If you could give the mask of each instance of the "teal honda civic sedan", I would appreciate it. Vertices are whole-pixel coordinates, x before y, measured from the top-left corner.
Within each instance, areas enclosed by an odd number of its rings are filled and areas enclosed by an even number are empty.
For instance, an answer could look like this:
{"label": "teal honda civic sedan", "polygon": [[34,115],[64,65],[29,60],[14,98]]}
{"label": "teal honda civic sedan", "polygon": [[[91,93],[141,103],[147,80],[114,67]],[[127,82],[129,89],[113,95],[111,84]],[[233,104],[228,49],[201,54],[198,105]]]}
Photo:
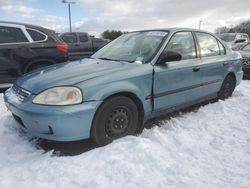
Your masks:
{"label": "teal honda civic sedan", "polygon": [[186,107],[209,99],[218,98],[223,100],[231,96],[235,88],[241,82],[243,74],[240,54],[229,49],[221,40],[211,33],[194,29],[172,28],[168,29],[145,30],[127,33],[112,41],[89,58],[74,62],[54,65],[29,73],[18,79],[10,89],[5,92],[4,99],[6,105],[22,128],[35,137],[58,141],[71,141],[91,138],[100,146],[106,145],[114,140],[127,135],[134,135],[142,131],[144,122],[150,118]]}

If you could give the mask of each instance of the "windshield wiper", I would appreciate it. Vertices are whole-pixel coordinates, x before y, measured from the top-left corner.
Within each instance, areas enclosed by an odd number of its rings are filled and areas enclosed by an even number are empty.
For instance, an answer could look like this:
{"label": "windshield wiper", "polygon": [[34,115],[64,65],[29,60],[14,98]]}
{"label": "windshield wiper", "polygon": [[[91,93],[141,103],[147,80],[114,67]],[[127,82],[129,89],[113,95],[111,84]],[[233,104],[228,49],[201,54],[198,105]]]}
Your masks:
{"label": "windshield wiper", "polygon": [[121,60],[119,60],[107,58],[103,57],[105,58],[99,58],[97,59],[106,60],[119,62],[125,62],[132,63],[134,61]]}
{"label": "windshield wiper", "polygon": [[105,58],[97,58],[103,60],[116,61],[120,61],[118,60],[107,58],[103,57]]}

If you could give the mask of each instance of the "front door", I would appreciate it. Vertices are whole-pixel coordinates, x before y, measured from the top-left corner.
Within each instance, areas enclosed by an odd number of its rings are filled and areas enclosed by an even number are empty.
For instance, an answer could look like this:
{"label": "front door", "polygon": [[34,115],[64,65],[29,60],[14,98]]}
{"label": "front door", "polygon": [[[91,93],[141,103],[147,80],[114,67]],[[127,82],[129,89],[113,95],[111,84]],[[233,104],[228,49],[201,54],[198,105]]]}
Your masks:
{"label": "front door", "polygon": [[200,69],[200,65],[201,61],[198,57],[194,40],[193,34],[190,32],[176,32],[172,37],[168,43],[164,51],[172,51],[177,52],[182,55],[182,60],[178,61],[169,62],[164,65],[155,65],[154,94],[154,112],[165,110],[172,109],[179,106],[184,105],[190,102],[193,102],[201,98],[200,87],[202,80],[202,75]]}

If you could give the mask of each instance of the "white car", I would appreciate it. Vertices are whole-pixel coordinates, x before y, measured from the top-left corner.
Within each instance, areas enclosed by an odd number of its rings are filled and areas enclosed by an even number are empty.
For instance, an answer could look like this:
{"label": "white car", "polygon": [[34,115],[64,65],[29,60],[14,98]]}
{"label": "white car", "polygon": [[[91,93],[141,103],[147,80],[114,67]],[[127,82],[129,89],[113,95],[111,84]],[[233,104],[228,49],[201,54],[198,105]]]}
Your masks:
{"label": "white car", "polygon": [[226,42],[225,43],[231,48],[235,48],[238,44],[239,45],[247,44],[249,42],[249,38],[248,34],[244,33],[221,33],[216,35],[222,40]]}

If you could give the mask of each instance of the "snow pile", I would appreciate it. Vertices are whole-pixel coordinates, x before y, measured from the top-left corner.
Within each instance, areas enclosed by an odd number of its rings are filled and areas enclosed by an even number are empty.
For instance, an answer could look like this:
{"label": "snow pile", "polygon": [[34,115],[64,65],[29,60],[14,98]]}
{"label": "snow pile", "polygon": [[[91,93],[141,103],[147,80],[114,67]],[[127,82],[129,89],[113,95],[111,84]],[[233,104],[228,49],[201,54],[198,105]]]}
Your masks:
{"label": "snow pile", "polygon": [[221,101],[201,107],[195,112],[190,112],[170,119],[163,122],[161,127],[156,126],[149,130],[145,130],[141,135],[137,137],[129,136],[119,140],[105,147],[95,149],[77,156],[71,157],[61,157],[53,156],[51,152],[46,152],[36,149],[34,143],[28,141],[28,137],[19,132],[18,126],[4,106],[2,95],[0,98],[0,121],[0,187],[57,187],[112,188],[127,187],[131,188],[142,187],[160,188],[161,187],[192,187],[196,188],[207,187],[238,187],[250,187],[250,81],[244,81],[236,90],[233,97],[225,101]]}

